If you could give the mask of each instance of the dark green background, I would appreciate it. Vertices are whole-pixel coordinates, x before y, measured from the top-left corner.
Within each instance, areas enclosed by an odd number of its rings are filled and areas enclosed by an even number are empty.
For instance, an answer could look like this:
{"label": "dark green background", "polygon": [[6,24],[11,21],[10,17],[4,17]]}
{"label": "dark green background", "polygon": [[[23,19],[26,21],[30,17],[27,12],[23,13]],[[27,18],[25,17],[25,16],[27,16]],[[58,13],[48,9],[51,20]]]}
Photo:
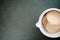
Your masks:
{"label": "dark green background", "polygon": [[45,9],[52,8],[60,8],[60,1],[58,0],[0,0],[0,40],[58,40],[59,38],[54,39],[50,38],[47,37],[43,35],[40,31],[35,25],[36,21],[37,22],[40,15]]}

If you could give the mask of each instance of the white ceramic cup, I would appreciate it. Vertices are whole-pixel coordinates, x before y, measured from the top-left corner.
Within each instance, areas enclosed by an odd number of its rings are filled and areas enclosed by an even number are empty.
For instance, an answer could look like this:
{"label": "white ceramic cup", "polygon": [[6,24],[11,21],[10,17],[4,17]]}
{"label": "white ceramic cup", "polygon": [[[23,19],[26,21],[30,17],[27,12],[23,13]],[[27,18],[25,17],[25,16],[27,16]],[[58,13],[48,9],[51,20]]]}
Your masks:
{"label": "white ceramic cup", "polygon": [[56,33],[52,34],[49,34],[44,28],[42,23],[42,19],[43,17],[48,11],[55,10],[60,12],[60,9],[54,8],[48,8],[50,9],[45,9],[47,10],[43,11],[39,18],[37,23],[36,24],[36,25],[44,35],[51,38],[55,38],[60,37],[60,31]]}

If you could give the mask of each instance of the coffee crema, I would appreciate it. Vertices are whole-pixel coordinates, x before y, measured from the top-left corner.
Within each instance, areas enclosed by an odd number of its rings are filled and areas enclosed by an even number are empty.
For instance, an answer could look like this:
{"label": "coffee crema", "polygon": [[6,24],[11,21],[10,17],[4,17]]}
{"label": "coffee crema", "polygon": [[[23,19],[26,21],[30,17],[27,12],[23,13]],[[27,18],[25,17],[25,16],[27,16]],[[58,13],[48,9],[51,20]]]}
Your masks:
{"label": "coffee crema", "polygon": [[60,31],[60,12],[59,12],[55,10],[50,10],[52,11],[49,11],[43,16],[42,23],[45,29],[48,33],[55,33],[59,31]]}

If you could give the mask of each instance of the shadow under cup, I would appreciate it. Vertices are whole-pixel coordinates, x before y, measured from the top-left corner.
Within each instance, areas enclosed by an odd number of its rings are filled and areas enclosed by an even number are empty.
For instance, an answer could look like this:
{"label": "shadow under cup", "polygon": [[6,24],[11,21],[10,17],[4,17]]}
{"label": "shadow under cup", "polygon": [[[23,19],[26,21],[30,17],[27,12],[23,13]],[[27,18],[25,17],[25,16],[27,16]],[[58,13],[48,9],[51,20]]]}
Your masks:
{"label": "shadow under cup", "polygon": [[39,18],[38,23],[37,21],[36,25],[44,35],[51,38],[55,38],[60,37],[60,31],[53,34],[48,33],[45,29],[43,23],[42,25],[42,20],[44,16],[45,14],[46,16],[46,13],[52,10],[56,10],[56,11],[60,12],[60,9],[54,8],[50,8],[46,10],[42,12],[42,13]]}

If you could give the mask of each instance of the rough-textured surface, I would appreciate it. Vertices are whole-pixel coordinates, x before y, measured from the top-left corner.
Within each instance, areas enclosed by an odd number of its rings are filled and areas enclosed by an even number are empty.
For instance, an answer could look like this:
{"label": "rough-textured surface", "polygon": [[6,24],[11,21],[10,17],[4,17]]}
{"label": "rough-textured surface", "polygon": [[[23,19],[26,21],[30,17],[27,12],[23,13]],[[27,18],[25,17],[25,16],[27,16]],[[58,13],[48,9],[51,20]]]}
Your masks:
{"label": "rough-textured surface", "polygon": [[[51,38],[46,37],[42,34],[38,28],[36,28],[35,24],[38,20],[39,16],[40,16],[41,12],[48,8],[55,7],[56,7],[60,8],[59,5],[60,5],[58,0],[0,0],[0,40],[48,40]],[[58,37],[58,39],[59,39],[59,38]]]}

